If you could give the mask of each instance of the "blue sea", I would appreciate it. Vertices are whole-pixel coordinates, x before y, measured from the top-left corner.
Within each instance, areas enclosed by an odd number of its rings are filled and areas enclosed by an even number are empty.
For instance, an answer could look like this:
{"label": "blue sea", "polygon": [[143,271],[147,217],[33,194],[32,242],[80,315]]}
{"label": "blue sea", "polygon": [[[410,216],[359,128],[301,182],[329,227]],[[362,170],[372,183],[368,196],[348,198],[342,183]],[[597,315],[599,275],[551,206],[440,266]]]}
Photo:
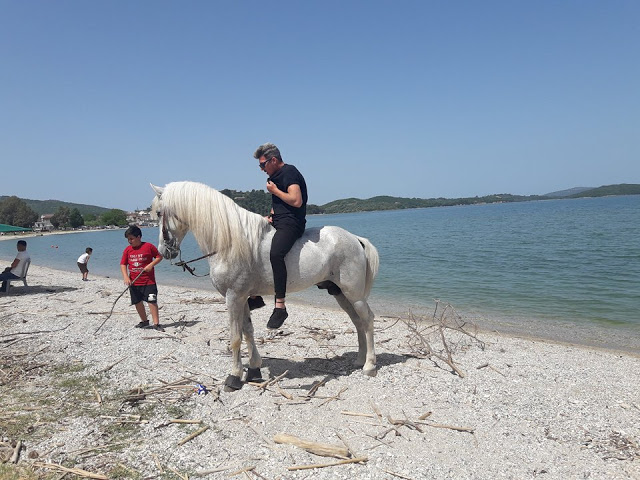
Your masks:
{"label": "blue sea", "polygon": [[[458,313],[484,327],[505,331],[634,350],[640,343],[640,196],[574,199],[310,216],[307,226],[337,225],[371,240],[380,252],[380,271],[371,295],[372,308],[379,315],[432,315],[436,299],[452,305]],[[28,248],[34,263],[57,269],[77,271],[76,260],[88,245],[94,249],[89,266],[90,274],[120,278],[119,262],[122,251],[127,245],[123,230],[104,230],[66,235],[47,235],[30,238]],[[158,283],[213,290],[208,278],[193,277],[164,260],[157,268]],[[335,302],[324,292],[311,289],[290,297],[307,303],[333,306]],[[183,243],[183,260],[202,255],[189,235]],[[1,241],[0,258],[10,261],[15,255],[15,241]],[[143,240],[158,244],[158,228],[143,229]],[[206,274],[208,270],[206,261],[196,262],[196,273]]]}

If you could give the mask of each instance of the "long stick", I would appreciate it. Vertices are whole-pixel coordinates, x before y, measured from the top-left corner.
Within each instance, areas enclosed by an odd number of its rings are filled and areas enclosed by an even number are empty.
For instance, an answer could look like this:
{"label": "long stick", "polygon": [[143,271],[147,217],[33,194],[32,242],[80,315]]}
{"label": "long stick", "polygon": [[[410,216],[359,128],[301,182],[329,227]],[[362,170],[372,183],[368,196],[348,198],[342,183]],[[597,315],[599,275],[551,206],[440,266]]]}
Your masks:
{"label": "long stick", "polygon": [[144,270],[142,270],[130,284],[124,290],[116,299],[113,304],[110,312],[108,315],[96,330],[95,329],[94,335],[98,334],[97,333],[111,316],[112,316],[115,306],[117,302],[135,282],[144,272]]}
{"label": "long stick", "polygon": [[287,470],[291,471],[300,470],[313,469],[329,467],[347,464],[356,463],[362,463],[368,461],[368,457],[360,457],[358,458],[348,459],[330,463],[320,464],[314,464],[298,466],[291,467],[287,467]]}

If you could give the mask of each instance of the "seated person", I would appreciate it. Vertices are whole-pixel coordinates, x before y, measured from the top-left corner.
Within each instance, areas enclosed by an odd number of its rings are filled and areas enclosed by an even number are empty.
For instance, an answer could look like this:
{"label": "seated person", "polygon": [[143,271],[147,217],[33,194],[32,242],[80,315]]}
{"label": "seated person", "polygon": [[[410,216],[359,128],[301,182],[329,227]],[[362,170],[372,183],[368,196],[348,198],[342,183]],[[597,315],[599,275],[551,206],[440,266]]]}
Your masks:
{"label": "seated person", "polygon": [[7,291],[7,280],[14,279],[18,279],[24,276],[25,272],[26,263],[30,260],[30,256],[26,250],[27,246],[27,242],[23,240],[19,240],[17,243],[17,248],[18,252],[12,264],[3,271],[0,275],[0,280],[2,281],[2,285],[0,291],[5,292]]}

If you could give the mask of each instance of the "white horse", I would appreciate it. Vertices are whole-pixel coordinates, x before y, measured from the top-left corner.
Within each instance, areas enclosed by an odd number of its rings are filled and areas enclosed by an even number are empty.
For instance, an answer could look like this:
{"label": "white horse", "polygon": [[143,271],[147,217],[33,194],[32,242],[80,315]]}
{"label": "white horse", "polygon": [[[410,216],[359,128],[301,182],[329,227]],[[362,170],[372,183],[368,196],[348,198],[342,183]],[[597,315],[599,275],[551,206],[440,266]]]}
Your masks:
{"label": "white horse", "polygon": [[[242,208],[225,195],[203,184],[194,182],[171,182],[163,188],[152,185],[156,195],[151,206],[159,218],[159,234],[158,251],[166,258],[173,259],[179,255],[181,242],[188,231],[192,231],[201,251],[208,256],[212,284],[225,298],[230,320],[230,345],[232,353],[232,370],[226,381],[227,390],[242,388],[242,366],[240,350],[243,334],[249,351],[249,365],[246,381],[260,380],[261,358],[256,347],[247,298],[256,295],[274,295],[273,277],[270,261],[270,247],[275,230],[265,218]],[[368,240],[334,226],[307,229],[285,258],[288,273],[287,292],[298,291],[314,285],[329,291],[350,317],[357,330],[359,350],[355,364],[370,376],[376,376],[376,360],[374,346],[374,316],[367,301],[379,264],[378,251]]]}

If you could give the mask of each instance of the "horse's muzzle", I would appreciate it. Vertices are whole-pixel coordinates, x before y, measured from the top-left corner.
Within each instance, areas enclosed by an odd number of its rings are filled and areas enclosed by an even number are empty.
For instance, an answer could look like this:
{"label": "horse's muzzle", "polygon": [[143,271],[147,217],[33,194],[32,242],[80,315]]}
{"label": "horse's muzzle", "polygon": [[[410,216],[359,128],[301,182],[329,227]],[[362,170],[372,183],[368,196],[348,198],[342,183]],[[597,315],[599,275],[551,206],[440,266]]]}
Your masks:
{"label": "horse's muzzle", "polygon": [[175,259],[179,255],[180,251],[179,249],[173,248],[166,245],[164,245],[159,248],[160,253],[162,254],[163,258],[171,259]]}

